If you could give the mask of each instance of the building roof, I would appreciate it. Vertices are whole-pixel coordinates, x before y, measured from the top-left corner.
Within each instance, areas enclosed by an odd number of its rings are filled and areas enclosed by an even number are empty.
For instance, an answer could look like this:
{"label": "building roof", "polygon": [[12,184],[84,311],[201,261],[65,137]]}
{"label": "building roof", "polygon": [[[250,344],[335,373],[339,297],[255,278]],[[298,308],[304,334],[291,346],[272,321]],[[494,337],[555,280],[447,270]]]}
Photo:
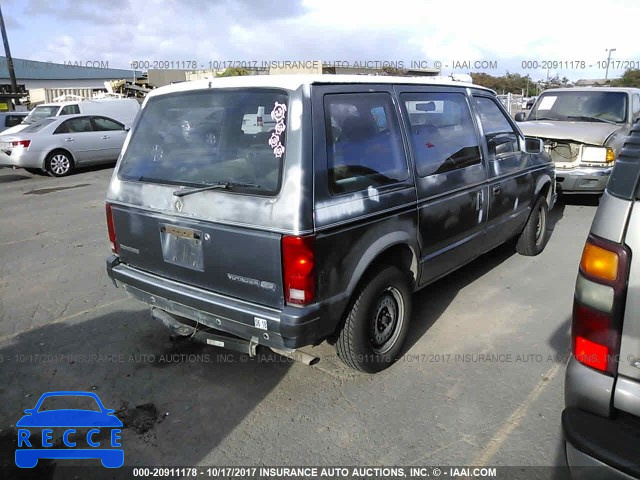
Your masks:
{"label": "building roof", "polygon": [[448,85],[481,89],[488,91],[493,90],[477,85],[456,81],[446,77],[414,77],[392,76],[358,75],[290,74],[292,75],[255,75],[228,77],[218,77],[210,79],[185,82],[164,86],[151,91],[147,96],[152,96],[175,92],[212,88],[254,87],[281,88],[288,90],[296,90],[303,85],[320,84],[341,84],[352,83],[385,84]]}
{"label": "building roof", "polygon": [[[103,68],[108,66],[108,62],[104,61],[96,61],[94,66],[81,66],[74,63],[70,65],[48,62],[33,61],[14,57],[13,60],[15,75],[18,82],[26,80],[69,80],[92,79],[115,79],[128,78],[134,76],[134,70],[121,69]],[[6,56],[0,56],[0,79],[10,79]],[[135,71],[136,78],[142,75],[142,71]]]}

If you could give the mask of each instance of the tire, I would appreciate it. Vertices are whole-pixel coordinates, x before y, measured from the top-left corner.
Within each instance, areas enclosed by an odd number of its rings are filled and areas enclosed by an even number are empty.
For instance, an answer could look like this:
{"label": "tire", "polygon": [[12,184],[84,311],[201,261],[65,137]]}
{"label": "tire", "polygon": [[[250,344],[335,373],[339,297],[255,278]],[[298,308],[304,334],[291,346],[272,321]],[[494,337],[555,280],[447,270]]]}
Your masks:
{"label": "tire", "polygon": [[535,256],[541,253],[544,249],[549,239],[549,233],[547,229],[548,209],[547,203],[545,198],[541,196],[536,201],[525,226],[518,239],[516,246],[516,250],[519,254],[527,256]]}
{"label": "tire", "polygon": [[411,313],[412,291],[408,275],[395,267],[384,265],[373,271],[356,291],[347,313],[336,343],[337,354],[344,363],[353,369],[369,373],[376,373],[392,365],[398,358],[408,331]]}
{"label": "tire", "polygon": [[45,161],[45,168],[48,174],[53,177],[63,177],[68,175],[74,170],[74,162],[70,154],[64,151],[58,151],[50,152]]}

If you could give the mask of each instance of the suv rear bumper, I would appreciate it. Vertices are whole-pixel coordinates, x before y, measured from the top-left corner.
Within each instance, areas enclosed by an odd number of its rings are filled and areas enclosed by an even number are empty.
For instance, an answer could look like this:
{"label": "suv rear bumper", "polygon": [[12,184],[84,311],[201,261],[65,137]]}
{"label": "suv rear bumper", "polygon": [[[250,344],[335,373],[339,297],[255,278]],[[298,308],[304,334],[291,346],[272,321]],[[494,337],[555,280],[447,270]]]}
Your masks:
{"label": "suv rear bumper", "polygon": [[[154,307],[174,315],[187,318],[214,329],[269,347],[292,349],[317,343],[329,335],[330,322],[322,321],[324,310],[317,304],[302,308],[287,306],[280,310],[251,303],[164,278],[121,263],[118,256],[112,254],[106,261],[108,275],[113,280],[116,287],[123,288],[129,295]],[[256,326],[262,322],[257,320],[266,320],[267,330]]]}
{"label": "suv rear bumper", "polygon": [[640,478],[640,457],[637,452],[640,444],[640,418],[620,411],[612,418],[603,417],[574,407],[569,407],[562,412],[562,426],[566,444],[567,462],[570,468],[573,479],[602,478],[614,478],[627,479]]}
{"label": "suv rear bumper", "polygon": [[596,193],[603,192],[606,187],[609,178],[613,167],[598,168],[594,167],[579,167],[568,169],[556,168],[556,183],[559,190],[563,193]]}

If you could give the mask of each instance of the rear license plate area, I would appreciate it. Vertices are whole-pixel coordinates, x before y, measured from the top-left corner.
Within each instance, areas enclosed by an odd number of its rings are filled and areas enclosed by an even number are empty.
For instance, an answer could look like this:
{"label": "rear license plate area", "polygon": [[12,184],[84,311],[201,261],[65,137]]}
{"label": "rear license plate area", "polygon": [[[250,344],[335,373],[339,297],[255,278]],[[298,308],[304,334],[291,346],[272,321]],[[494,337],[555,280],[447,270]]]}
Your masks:
{"label": "rear license plate area", "polygon": [[166,224],[161,224],[160,229],[162,252],[164,261],[176,265],[198,271],[204,271],[202,240],[203,236],[202,232],[198,230]]}

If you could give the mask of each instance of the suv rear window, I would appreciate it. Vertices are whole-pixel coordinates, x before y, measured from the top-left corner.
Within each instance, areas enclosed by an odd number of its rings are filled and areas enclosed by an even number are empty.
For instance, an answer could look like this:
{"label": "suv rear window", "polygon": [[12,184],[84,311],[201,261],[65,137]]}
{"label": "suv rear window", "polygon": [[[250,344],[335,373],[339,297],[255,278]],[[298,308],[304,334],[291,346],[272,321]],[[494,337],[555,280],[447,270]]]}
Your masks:
{"label": "suv rear window", "polygon": [[[174,185],[203,186],[220,182],[244,184],[233,189],[262,194],[275,194],[278,189],[286,147],[285,142],[288,95],[281,90],[248,88],[230,90],[212,89],[163,95],[149,99],[135,127],[127,149],[123,157],[119,172],[120,179]],[[247,128],[247,116],[256,117],[259,107],[265,112],[262,127]]]}

